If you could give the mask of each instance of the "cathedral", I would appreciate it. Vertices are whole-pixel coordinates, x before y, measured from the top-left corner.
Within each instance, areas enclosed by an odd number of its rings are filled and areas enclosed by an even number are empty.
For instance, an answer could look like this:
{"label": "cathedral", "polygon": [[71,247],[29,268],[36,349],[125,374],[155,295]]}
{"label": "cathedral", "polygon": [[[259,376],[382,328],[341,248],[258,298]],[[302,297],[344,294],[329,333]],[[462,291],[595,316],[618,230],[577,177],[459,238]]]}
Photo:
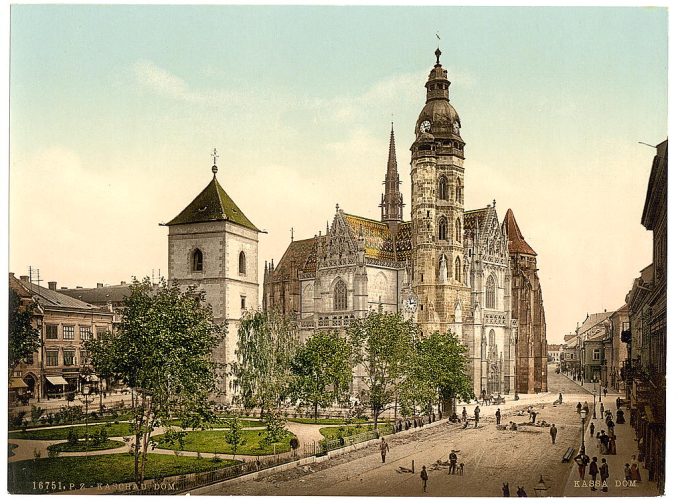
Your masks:
{"label": "cathedral", "polygon": [[[524,239],[512,211],[508,210],[501,224],[498,217],[495,200],[484,208],[464,210],[465,173],[464,156],[465,143],[461,135],[461,119],[449,99],[451,81],[440,61],[441,51],[437,48],[435,64],[426,82],[426,101],[416,121],[411,152],[411,220],[405,222],[393,130],[390,134],[384,192],[380,199],[380,220],[351,214],[336,205],[335,214],[325,233],[301,240],[292,240],[279,262],[265,262],[262,306],[264,310],[278,310],[295,318],[303,339],[320,330],[345,330],[354,319],[362,318],[371,310],[398,312],[415,321],[423,338],[435,331],[456,333],[468,349],[469,372],[475,395],[547,392],[547,348],[544,312],[535,252]],[[357,376],[352,388],[360,387]]]}

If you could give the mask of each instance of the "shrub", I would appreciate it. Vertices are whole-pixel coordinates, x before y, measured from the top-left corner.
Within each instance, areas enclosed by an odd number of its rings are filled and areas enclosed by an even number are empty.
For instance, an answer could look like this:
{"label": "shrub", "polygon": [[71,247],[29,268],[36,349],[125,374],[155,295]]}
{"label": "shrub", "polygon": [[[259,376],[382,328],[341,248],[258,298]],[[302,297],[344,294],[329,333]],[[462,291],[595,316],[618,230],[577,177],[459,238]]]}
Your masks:
{"label": "shrub", "polygon": [[16,412],[18,413],[11,414],[9,417],[9,421],[10,427],[15,428],[20,428],[22,425],[24,417],[27,414],[24,412]]}
{"label": "shrub", "polygon": [[33,423],[37,423],[45,411],[44,409],[38,406],[32,405],[31,408],[31,420]]}
{"label": "shrub", "polygon": [[36,460],[41,458],[41,451],[37,449],[34,449],[33,454],[34,459],[36,459]]}
{"label": "shrub", "polygon": [[66,398],[67,402],[73,402],[75,399],[75,391],[70,391],[66,393]]}
{"label": "shrub", "polygon": [[73,428],[70,428],[67,434],[67,442],[69,446],[73,446],[77,444],[78,440],[78,436]]}

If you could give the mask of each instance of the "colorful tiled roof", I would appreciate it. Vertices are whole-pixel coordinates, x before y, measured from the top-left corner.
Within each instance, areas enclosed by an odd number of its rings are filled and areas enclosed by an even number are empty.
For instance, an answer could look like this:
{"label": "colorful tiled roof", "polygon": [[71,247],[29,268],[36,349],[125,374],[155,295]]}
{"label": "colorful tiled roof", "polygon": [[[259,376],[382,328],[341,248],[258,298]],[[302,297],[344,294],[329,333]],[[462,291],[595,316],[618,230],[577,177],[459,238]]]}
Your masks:
{"label": "colorful tiled roof", "polygon": [[255,231],[260,231],[245,215],[221,186],[215,176],[208,185],[182,212],[169,222],[165,224],[169,226],[183,224],[217,221],[227,221]]}
{"label": "colorful tiled roof", "polygon": [[[278,281],[288,278],[292,278],[295,271],[300,270],[307,272],[316,270],[316,237],[302,240],[292,241],[287,248],[272,274],[271,280]],[[310,261],[310,256],[314,256],[313,260]]]}
{"label": "colorful tiled roof", "polygon": [[403,261],[409,256],[411,248],[411,228],[410,223],[400,223],[399,228],[395,237],[392,236],[387,223],[350,214],[344,213],[345,219],[355,240],[362,234],[365,241],[366,258],[387,261]]}
{"label": "colorful tiled roof", "polygon": [[503,223],[508,239],[508,249],[511,254],[516,253],[536,256],[537,254],[527,242],[526,242],[516,221],[513,213],[511,209],[508,209]]}
{"label": "colorful tiled roof", "polygon": [[464,229],[474,230],[477,226],[480,230],[483,230],[486,224],[490,214],[492,207],[489,206],[481,209],[469,210],[464,212]]}

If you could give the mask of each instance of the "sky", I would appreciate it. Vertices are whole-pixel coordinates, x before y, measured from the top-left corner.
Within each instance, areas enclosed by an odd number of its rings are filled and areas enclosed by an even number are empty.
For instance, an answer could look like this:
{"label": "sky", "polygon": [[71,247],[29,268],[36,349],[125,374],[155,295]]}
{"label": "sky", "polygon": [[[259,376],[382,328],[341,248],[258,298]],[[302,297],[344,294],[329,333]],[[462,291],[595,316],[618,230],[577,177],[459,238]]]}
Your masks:
{"label": "sky", "polygon": [[559,342],[589,313],[620,308],[635,277],[652,259],[652,235],[640,223],[654,149],[639,142],[655,145],[667,138],[668,17],[666,8],[617,7],[581,8],[385,7],[139,6],[14,5],[11,9],[10,86],[9,269],[17,275],[28,274],[29,265],[40,270],[40,279],[70,287],[115,284],[159,270],[167,276],[167,228],[157,225],[173,218],[211,181],[212,149],[218,149],[218,180],[254,224],[268,232],[259,236],[260,283],[265,260],[279,260],[294,233],[295,239],[310,238],[332,220],[337,202],[346,212],[378,219],[392,121],[406,214],[410,215],[409,148],[414,139],[415,122],[425,101],[425,84],[438,43],[451,83],[451,101],[461,117],[461,134],[466,143],[465,208],[480,208],[495,201],[500,220],[511,207],[527,242],[537,251],[549,342]]}

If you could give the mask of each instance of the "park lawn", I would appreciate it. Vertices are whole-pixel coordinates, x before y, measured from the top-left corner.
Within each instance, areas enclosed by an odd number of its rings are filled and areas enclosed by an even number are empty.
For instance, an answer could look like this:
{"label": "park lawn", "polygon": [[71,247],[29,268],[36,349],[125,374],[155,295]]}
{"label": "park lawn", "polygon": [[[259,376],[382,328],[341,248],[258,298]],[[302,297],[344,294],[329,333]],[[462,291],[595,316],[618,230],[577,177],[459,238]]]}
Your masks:
{"label": "park lawn", "polygon": [[60,443],[48,446],[48,451],[69,452],[76,452],[97,451],[118,448],[126,445],[123,441],[109,440],[96,446],[93,442],[86,443],[83,441],[78,441],[78,443],[71,445],[67,443]]}
{"label": "park lawn", "polygon": [[[67,490],[71,483],[75,485],[74,489],[85,488],[95,488],[99,485],[109,485],[134,481],[134,456],[127,454],[111,454],[105,455],[49,458],[8,463],[8,489],[10,493],[49,493]],[[239,463],[238,461],[228,460],[214,461],[210,458],[198,458],[148,453],[145,475],[145,479],[157,478],[185,474],[210,471]],[[39,482],[49,482],[50,489],[39,489]],[[52,488],[52,482],[56,482],[56,488]]]}
{"label": "park lawn", "polygon": [[[74,427],[65,427],[49,429],[31,429],[24,431],[15,431],[8,434],[8,439],[56,440],[63,440],[67,439],[69,430],[73,429],[79,438],[85,438],[86,425],[79,425]],[[90,436],[102,428],[106,429],[108,437],[131,436],[130,424],[126,422],[122,422],[117,424],[114,423],[109,426],[105,424],[89,425],[88,430]]]}
{"label": "park lawn", "polygon": [[[337,439],[341,437],[347,437],[366,432],[374,431],[372,424],[361,424],[363,425],[332,427],[324,427],[319,429],[320,432],[324,437],[327,440]],[[388,427],[387,424],[379,423],[378,428],[379,432],[392,434],[391,427]]]}
{"label": "park lawn", "polygon": [[[322,425],[343,425],[347,424],[346,418],[320,418],[316,419],[312,418],[290,418],[286,418],[287,421],[292,422],[305,424]],[[369,421],[365,419],[352,418],[350,424],[359,424],[368,423]]]}
{"label": "park lawn", "polygon": [[[204,453],[209,454],[213,453],[232,454],[232,449],[227,443],[225,439],[226,430],[206,430],[202,431],[188,431],[185,437],[183,447],[180,447],[179,441],[169,442],[163,439],[163,435],[152,436],[152,439],[158,443],[158,448],[165,449]],[[246,443],[238,447],[236,455],[268,455],[290,451],[290,440],[295,436],[289,431],[283,440],[275,444],[275,451],[273,444],[262,449],[259,445],[260,440],[264,438],[265,434],[265,430],[259,430],[255,431],[241,431]]]}
{"label": "park lawn", "polygon": [[[240,419],[240,423],[242,428],[260,427],[264,429],[265,425],[262,421],[258,420],[245,419]],[[224,419],[218,419],[217,423],[210,424],[210,428],[223,428],[227,427]],[[181,427],[181,421],[176,419],[170,421],[170,425],[177,426]]]}
{"label": "park lawn", "polygon": [[[125,411],[114,417],[110,414],[106,414],[103,416],[98,416],[96,419],[90,412],[88,423],[101,423],[110,422],[112,423],[116,421],[122,422],[126,422],[132,419],[132,413]],[[49,423],[44,421],[44,415],[39,422],[34,422],[31,421],[24,425],[29,428],[37,428],[54,427],[62,425],[71,425],[84,424],[86,423],[84,418],[77,420],[72,420]],[[9,426],[11,430],[18,430],[18,428]],[[30,411],[26,416],[30,418]]]}

